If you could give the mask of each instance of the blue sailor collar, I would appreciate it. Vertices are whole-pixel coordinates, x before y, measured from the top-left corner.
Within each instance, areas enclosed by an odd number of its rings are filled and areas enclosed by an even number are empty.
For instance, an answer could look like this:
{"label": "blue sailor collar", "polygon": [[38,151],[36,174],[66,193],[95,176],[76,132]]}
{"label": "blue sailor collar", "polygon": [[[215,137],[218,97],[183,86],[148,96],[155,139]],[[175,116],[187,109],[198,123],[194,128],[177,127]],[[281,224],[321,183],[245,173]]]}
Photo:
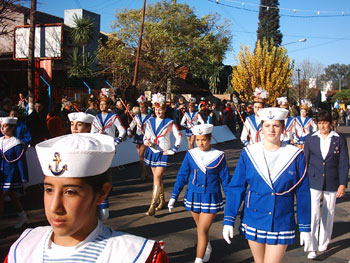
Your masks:
{"label": "blue sailor collar", "polygon": [[[137,116],[138,117],[141,124],[142,125],[152,116],[149,114],[142,115],[140,112]],[[142,117],[142,116],[144,116],[143,120]]]}
{"label": "blue sailor collar", "polygon": [[202,160],[201,155],[203,154],[203,150],[202,152],[198,147],[188,151],[190,154],[192,158],[200,170],[204,173],[206,173],[206,170],[210,168],[211,166],[211,164],[216,165],[217,165],[216,161],[220,162],[222,160],[218,160],[224,153],[224,152],[211,148],[208,152],[204,153],[206,154],[206,156],[205,160]]}
{"label": "blue sailor collar", "polygon": [[191,113],[188,111],[184,114],[187,114],[191,121],[195,116],[196,116],[198,112],[196,111],[195,111]]}
{"label": "blue sailor collar", "polygon": [[249,118],[245,119],[247,120],[252,124],[251,126],[256,130],[254,131],[259,131],[261,128],[261,120],[259,124],[257,124],[256,115],[254,114],[247,117]]}
{"label": "blue sailor collar", "polygon": [[288,144],[284,144],[280,147],[281,151],[279,155],[275,165],[269,176],[269,171],[264,156],[263,147],[263,142],[259,142],[261,143],[257,143],[247,146],[249,147],[244,148],[249,158],[257,171],[261,177],[270,188],[274,189],[273,185],[281,175],[289,166],[299,154],[302,150],[294,146]]}
{"label": "blue sailor collar", "polygon": [[293,117],[288,117],[286,120],[286,129],[290,127],[288,126],[291,126],[293,123],[295,118]]}
{"label": "blue sailor collar", "polygon": [[300,116],[297,116],[296,119],[302,126],[303,127],[309,122],[312,120],[310,117],[306,117],[303,123],[303,121],[302,121]]}
{"label": "blue sailor collar", "polygon": [[104,122],[102,118],[102,113],[98,114],[97,116],[100,123],[103,128],[112,116],[113,117],[115,114],[111,112],[108,112],[106,118],[105,117]]}
{"label": "blue sailor collar", "polygon": [[5,141],[4,137],[1,137],[0,139],[0,143],[1,151],[4,153],[11,149],[12,148],[20,144],[21,144],[21,142],[18,138],[14,137],[9,138],[5,145],[4,144],[4,139]]}
{"label": "blue sailor collar", "polygon": [[169,118],[167,118],[163,119],[157,128],[156,130],[156,118],[154,117],[149,119],[151,125],[152,131],[156,137],[157,136],[160,135],[165,130],[173,123],[173,122],[174,121]]}

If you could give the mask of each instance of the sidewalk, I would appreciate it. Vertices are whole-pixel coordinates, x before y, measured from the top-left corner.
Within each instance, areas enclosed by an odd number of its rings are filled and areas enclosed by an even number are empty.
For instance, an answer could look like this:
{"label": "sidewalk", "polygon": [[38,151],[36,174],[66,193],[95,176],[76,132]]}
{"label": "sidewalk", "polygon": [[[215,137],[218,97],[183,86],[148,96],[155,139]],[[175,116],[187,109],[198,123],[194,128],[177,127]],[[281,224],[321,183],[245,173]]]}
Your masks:
{"label": "sidewalk", "polygon": [[[125,166],[123,170],[115,169],[113,175],[113,190],[110,197],[110,219],[104,222],[113,229],[123,231],[157,240],[164,240],[166,251],[172,263],[189,263],[194,261],[196,245],[196,228],[190,213],[184,210],[181,202],[177,202],[175,209],[170,215],[166,209],[157,213],[156,217],[145,216],[151,197],[152,181],[143,182],[139,181],[140,166],[136,163]],[[333,235],[329,250],[315,260],[327,263],[347,263],[350,258],[350,191],[348,187],[345,197],[337,201]],[[227,262],[246,263],[254,262],[246,240],[237,234],[229,246],[222,238],[222,230],[223,212],[219,212],[216,217],[215,221],[210,231],[210,238],[213,249],[211,263]],[[42,190],[39,186],[30,188],[23,201],[29,217],[29,227],[47,224],[43,210]],[[11,243],[17,238],[21,231],[15,232],[9,227],[15,224],[15,215],[12,208],[7,204],[5,218],[0,220],[0,263],[6,254]],[[230,169],[230,174],[233,174],[234,168],[239,158],[242,147],[240,143],[236,140],[214,146],[225,151]],[[167,169],[164,180],[165,194],[168,201],[178,171],[185,153],[179,153],[174,158],[174,164]],[[291,262],[295,263],[316,262],[306,259],[306,254],[299,245],[299,238],[297,235],[296,244],[288,247],[284,263]],[[349,144],[350,136],[350,127],[339,127],[339,131],[346,136]],[[184,190],[179,199],[183,200]],[[236,230],[239,223],[237,221]]]}

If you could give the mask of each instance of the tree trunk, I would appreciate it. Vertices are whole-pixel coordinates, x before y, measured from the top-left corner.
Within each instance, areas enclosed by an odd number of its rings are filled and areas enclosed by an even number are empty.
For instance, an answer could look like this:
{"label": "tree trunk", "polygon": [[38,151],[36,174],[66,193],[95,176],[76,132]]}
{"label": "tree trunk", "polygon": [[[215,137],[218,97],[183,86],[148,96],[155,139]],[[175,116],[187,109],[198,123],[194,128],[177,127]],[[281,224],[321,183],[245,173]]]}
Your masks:
{"label": "tree trunk", "polygon": [[35,78],[35,66],[34,55],[35,43],[35,39],[36,9],[37,1],[35,0],[31,0],[30,19],[30,32],[29,37],[28,58],[28,94],[29,110],[29,114],[33,111],[34,101]]}

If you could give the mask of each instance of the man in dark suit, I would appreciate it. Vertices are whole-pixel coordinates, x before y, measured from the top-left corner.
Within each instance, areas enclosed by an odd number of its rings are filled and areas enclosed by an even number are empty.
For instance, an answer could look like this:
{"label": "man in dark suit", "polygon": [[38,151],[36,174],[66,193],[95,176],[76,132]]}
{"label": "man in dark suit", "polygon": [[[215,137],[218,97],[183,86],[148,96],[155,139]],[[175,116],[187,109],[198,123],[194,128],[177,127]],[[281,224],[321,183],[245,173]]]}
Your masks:
{"label": "man in dark suit", "polygon": [[[349,160],[347,143],[345,137],[332,130],[331,132],[332,118],[330,112],[324,111],[320,111],[317,115],[316,120],[318,131],[308,136],[305,141],[305,146],[304,150],[306,159],[308,166],[308,172],[311,190],[311,229],[312,241],[311,247],[305,250],[309,251],[308,258],[315,259],[317,255],[316,250],[322,252],[326,251],[331,238],[333,226],[333,222],[335,210],[336,198],[344,197],[347,184],[349,165]],[[322,212],[320,202],[322,198]]]}

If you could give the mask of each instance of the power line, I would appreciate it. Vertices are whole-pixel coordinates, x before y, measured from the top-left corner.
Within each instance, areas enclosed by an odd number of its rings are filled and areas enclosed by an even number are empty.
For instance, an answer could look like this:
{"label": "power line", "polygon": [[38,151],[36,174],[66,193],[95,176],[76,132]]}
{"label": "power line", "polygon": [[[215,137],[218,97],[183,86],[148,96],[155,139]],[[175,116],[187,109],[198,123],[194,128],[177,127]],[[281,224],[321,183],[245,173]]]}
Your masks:
{"label": "power line", "polygon": [[[344,17],[349,17],[350,15],[350,13],[348,13],[342,12],[341,14],[327,15],[322,15],[320,10],[319,12],[318,10],[317,15],[296,15],[278,14],[282,17],[302,18],[325,18]],[[227,4],[221,3],[220,4],[219,0],[207,0],[210,2],[215,3],[219,5],[225,6],[233,9],[242,10],[250,12],[258,13],[260,11],[247,8],[243,7],[245,6],[243,4],[242,7],[239,7]],[[263,6],[261,7],[272,8],[280,9],[282,8],[275,7],[271,7]],[[232,1],[230,1],[226,0],[226,1],[230,2],[234,2]],[[329,12],[327,11],[321,11],[324,12]],[[239,2],[242,3],[244,2]]]}

